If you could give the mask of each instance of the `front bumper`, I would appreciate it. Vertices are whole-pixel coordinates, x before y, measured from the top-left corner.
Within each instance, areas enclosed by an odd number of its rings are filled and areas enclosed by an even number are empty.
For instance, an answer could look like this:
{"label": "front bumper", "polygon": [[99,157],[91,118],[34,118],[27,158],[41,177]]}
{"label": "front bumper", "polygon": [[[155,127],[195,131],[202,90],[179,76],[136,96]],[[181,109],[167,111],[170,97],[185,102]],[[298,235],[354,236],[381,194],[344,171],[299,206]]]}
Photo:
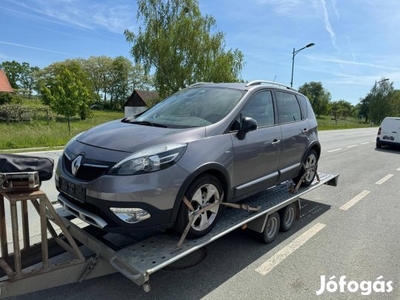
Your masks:
{"label": "front bumper", "polygon": [[[88,182],[76,179],[66,171],[61,158],[57,167],[55,178],[57,188],[60,193],[59,197],[59,201],[68,212],[92,225],[99,227],[108,232],[119,232],[132,233],[170,228],[174,225],[174,221],[172,217],[178,192],[183,182],[189,174],[178,165],[174,165],[167,169],[152,173],[129,176],[119,176],[103,175],[94,180]],[[118,208],[135,208],[142,209],[150,214],[150,218],[141,221],[136,223],[128,223],[123,221],[114,213],[110,209],[111,207]]]}

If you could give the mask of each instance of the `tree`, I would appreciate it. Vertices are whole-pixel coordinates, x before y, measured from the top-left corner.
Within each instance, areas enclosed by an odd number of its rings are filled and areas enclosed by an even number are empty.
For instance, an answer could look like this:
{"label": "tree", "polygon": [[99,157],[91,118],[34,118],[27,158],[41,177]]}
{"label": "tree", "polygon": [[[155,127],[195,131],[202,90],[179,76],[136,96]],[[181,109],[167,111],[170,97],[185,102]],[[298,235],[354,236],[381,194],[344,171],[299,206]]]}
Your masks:
{"label": "tree", "polygon": [[340,100],[338,101],[334,101],[330,103],[330,110],[331,114],[336,122],[340,117],[345,118],[352,115],[352,113],[354,108],[352,104],[344,100]]}
{"label": "tree", "polygon": [[331,96],[328,91],[324,89],[321,82],[310,82],[303,85],[298,88],[299,92],[307,96],[309,99],[315,113],[318,117],[321,115],[328,113]]}
{"label": "tree", "polygon": [[22,95],[27,95],[30,99],[35,85],[35,73],[41,70],[37,67],[32,67],[28,64],[30,63],[23,62],[21,65],[21,72],[19,78],[20,88],[22,91]]}
{"label": "tree", "polygon": [[132,62],[126,58],[119,56],[114,59],[110,71],[110,78],[111,88],[110,92],[111,100],[111,104],[114,100],[113,108],[122,108],[126,100],[133,91],[129,86],[129,77],[133,69]]}
{"label": "tree", "polygon": [[14,89],[18,89],[19,87],[18,83],[21,71],[21,65],[17,62],[13,60],[14,61],[6,61],[1,64],[0,63],[0,68],[3,69],[6,74],[12,88]]}
{"label": "tree", "polygon": [[89,75],[89,77],[93,85],[94,90],[98,94],[100,98],[104,98],[103,99],[104,104],[106,104],[109,92],[111,88],[111,83],[109,74],[112,67],[112,62],[113,62],[112,58],[105,56],[92,57],[89,58],[89,59],[81,61],[83,67]]}
{"label": "tree", "polygon": [[79,113],[81,119],[84,119],[88,116],[90,104],[95,100],[95,94],[92,86],[88,79],[88,74],[84,71],[79,63],[75,61],[65,61],[67,62],[53,64],[43,70],[41,82],[41,92],[44,103],[49,105],[57,113],[66,116],[68,123],[68,129],[70,133],[70,118]]}
{"label": "tree", "polygon": [[86,60],[82,59],[77,60],[89,75],[90,80],[92,83],[95,91],[98,95],[99,99],[103,99],[103,106],[113,109],[121,109],[125,102],[135,88],[144,89],[148,90],[152,82],[150,76],[145,76],[143,67],[139,64],[135,65],[127,58],[120,56],[113,59],[106,56],[93,57],[93,56]]}
{"label": "tree", "polygon": [[377,124],[378,124],[387,116],[393,116],[395,113],[395,108],[392,97],[394,90],[393,86],[393,82],[389,82],[388,80],[383,79],[375,83],[367,97],[370,96],[369,107],[369,115],[371,120]]}
{"label": "tree", "polygon": [[366,123],[368,122],[369,118],[369,110],[370,106],[371,94],[368,94],[365,98],[361,99],[359,105],[359,116],[360,118],[364,118]]}
{"label": "tree", "polygon": [[394,110],[393,112],[393,116],[400,116],[400,90],[394,90],[391,96],[392,98],[393,106]]}
{"label": "tree", "polygon": [[154,70],[154,84],[160,96],[164,97],[178,90],[198,81],[226,82],[238,81],[243,64],[243,54],[238,49],[225,51],[224,33],[220,32],[210,33],[215,30],[216,22],[214,18],[207,15],[203,18],[198,6],[198,1],[194,0],[138,0],[138,7],[137,20],[142,21],[143,29],[140,25],[137,33],[128,30],[124,32],[127,41],[133,44],[131,53],[137,63],[142,64],[146,75]]}
{"label": "tree", "polygon": [[31,96],[35,86],[35,75],[34,77],[35,72],[39,71],[39,67],[31,67],[26,61],[21,64],[15,61],[11,62],[7,61],[0,64],[0,68],[3,68],[6,74],[13,89],[20,92],[22,95],[30,97]]}

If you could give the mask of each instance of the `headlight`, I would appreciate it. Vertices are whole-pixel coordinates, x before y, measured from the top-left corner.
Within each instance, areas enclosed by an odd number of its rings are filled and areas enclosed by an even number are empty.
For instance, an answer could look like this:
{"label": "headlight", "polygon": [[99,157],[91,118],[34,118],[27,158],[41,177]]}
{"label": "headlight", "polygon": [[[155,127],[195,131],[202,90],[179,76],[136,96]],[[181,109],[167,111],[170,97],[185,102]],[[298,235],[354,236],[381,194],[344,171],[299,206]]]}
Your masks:
{"label": "headlight", "polygon": [[109,174],[114,175],[133,175],[137,174],[155,172],[169,167],[176,163],[181,157],[186,150],[187,144],[164,144],[148,148],[142,151],[137,152],[119,162],[114,166],[110,169]]}

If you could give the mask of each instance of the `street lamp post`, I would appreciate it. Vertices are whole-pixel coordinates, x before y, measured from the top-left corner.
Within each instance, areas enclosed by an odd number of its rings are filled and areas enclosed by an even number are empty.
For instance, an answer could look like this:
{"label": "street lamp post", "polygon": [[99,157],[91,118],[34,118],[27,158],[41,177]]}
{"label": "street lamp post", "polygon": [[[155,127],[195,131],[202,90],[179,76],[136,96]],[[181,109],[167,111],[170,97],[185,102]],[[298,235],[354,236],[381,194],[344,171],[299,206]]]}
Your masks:
{"label": "street lamp post", "polygon": [[294,59],[295,57],[298,53],[306,48],[307,48],[311,47],[315,45],[314,43],[310,43],[308,44],[302,48],[301,48],[297,50],[296,51],[294,47],[293,49],[292,58],[292,62],[291,79],[290,85],[291,87],[293,86],[293,82],[294,66]]}

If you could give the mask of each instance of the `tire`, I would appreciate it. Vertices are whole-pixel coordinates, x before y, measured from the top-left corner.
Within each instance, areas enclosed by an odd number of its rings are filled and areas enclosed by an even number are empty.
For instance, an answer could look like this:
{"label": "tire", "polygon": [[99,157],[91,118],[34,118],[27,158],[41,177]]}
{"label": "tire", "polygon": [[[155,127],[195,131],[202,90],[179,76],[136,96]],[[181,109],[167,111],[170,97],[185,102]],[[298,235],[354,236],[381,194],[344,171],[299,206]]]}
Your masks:
{"label": "tire", "polygon": [[377,142],[376,143],[376,148],[381,149],[382,145],[381,143]]}
{"label": "tire", "polygon": [[291,203],[291,204],[287,206],[280,211],[281,223],[280,230],[284,232],[289,231],[294,225],[296,219],[297,213],[297,206],[295,203]]}
{"label": "tire", "polygon": [[[223,200],[223,189],[221,184],[217,178],[211,175],[203,175],[194,181],[189,187],[185,193],[186,197],[192,205],[195,212],[208,205],[217,202],[221,203]],[[216,206],[194,217],[194,220],[186,237],[190,239],[194,238],[198,238],[207,234],[215,225],[220,214],[221,207],[218,203]],[[182,200],[174,228],[177,233],[182,234],[187,226],[193,213],[186,204]]]}
{"label": "tire", "polygon": [[[304,174],[306,174],[301,184],[302,187],[306,187],[310,186],[312,182],[313,182],[316,175],[317,170],[318,156],[315,150],[311,149],[308,153],[303,163],[303,165],[299,174],[296,178],[292,179],[296,185],[300,181]],[[312,170],[309,169],[313,167],[316,169]]]}
{"label": "tire", "polygon": [[278,212],[274,212],[273,214],[269,215],[263,232],[261,233],[261,237],[264,243],[268,244],[274,241],[276,238],[279,232],[280,224],[280,217]]}

